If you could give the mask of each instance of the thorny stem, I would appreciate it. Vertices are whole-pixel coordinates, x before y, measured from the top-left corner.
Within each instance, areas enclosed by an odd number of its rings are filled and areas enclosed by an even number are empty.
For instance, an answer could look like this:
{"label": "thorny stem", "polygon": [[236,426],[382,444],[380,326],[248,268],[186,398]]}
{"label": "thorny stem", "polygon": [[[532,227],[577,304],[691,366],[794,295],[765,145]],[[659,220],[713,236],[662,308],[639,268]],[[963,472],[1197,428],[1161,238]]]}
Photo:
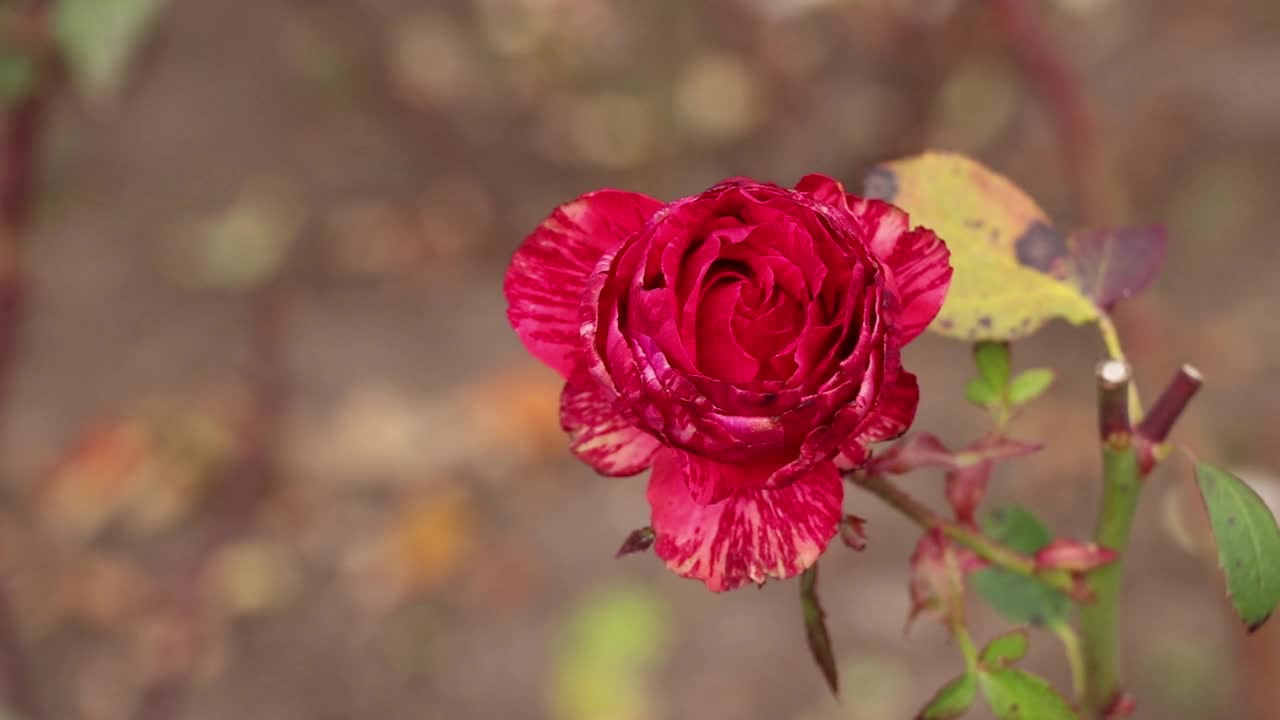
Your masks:
{"label": "thorny stem", "polygon": [[949,522],[883,476],[855,473],[849,476],[855,484],[876,496],[926,530],[937,528],[949,539],[970,550],[986,561],[1014,573],[1036,579],[1077,600],[1088,600],[1087,596],[1072,580],[1069,573],[1062,571],[1038,571],[1034,559],[998,543],[977,531],[961,525]]}

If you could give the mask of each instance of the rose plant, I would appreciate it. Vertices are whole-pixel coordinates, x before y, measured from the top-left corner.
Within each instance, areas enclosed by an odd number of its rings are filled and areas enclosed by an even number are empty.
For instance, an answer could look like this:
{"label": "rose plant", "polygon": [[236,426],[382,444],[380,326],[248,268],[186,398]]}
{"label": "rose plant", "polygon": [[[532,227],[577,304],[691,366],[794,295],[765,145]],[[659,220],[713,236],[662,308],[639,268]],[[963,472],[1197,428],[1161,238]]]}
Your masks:
{"label": "rose plant", "polygon": [[[1108,314],[1118,301],[1143,290],[1164,257],[1165,238],[1158,226],[1060,233],[1033,201],[1006,179],[962,156],[928,153],[874,168],[860,196],[825,175],[807,175],[791,189],[739,177],[670,203],[618,189],[590,192],[556,209],[516,250],[504,281],[510,324],[530,352],[565,378],[559,414],[573,454],[605,476],[632,476],[649,469],[650,524],[627,537],[619,554],[652,548],[671,570],[720,591],[803,575],[800,585],[809,644],[833,691],[836,665],[816,592],[816,563],[836,535],[857,551],[868,544],[862,520],[843,511],[846,480],[896,508],[925,531],[910,557],[912,613],[938,616],[958,642],[966,670],[924,705],[920,718],[958,718],[981,693],[1000,718],[1123,717],[1135,706],[1120,684],[1115,645],[1120,569],[1144,478],[1169,453],[1168,433],[1201,383],[1197,372],[1185,367],[1145,415]],[[1055,537],[1031,512],[1018,507],[978,514],[995,463],[1034,453],[1040,446],[1008,435],[1019,409],[1049,387],[1054,373],[1045,367],[1012,374],[1008,340],[1024,337],[1052,318],[1099,325],[1112,358],[1099,365],[1099,427],[1104,469],[1097,533],[1090,541]],[[1280,600],[1280,528],[1255,494],[1236,477],[1201,462],[1196,467],[1232,601],[1248,626],[1257,628]],[[990,413],[991,430],[957,451],[932,434],[903,436],[913,424],[919,399],[917,377],[902,367],[901,350],[927,328],[974,342],[976,372],[964,396]],[[978,649],[965,624],[964,600],[967,583],[1014,623],[1050,630],[1060,638],[1073,671],[1074,703],[1016,664],[1026,649],[1026,631],[1017,629]],[[926,468],[943,469],[952,518],[941,516],[898,487],[891,477]]]}

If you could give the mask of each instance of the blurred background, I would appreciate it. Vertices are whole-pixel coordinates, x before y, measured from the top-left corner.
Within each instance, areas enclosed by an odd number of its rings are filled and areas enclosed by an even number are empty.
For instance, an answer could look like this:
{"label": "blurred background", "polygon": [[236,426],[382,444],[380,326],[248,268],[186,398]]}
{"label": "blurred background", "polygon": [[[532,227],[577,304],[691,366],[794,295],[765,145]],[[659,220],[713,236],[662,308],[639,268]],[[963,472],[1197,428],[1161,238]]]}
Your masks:
{"label": "blurred background", "polygon": [[[0,689],[4,720],[292,718],[643,720],[682,718],[894,720],[907,717],[962,665],[938,624],[922,620],[905,636],[907,559],[916,536],[909,524],[851,488],[845,507],[869,519],[870,549],[854,554],[836,543],[824,562],[822,592],[842,672],[842,702],[832,700],[807,654],[794,582],[718,595],[668,573],[652,555],[612,558],[627,532],[648,522],[643,479],[601,479],[571,459],[557,421],[559,380],[524,353],[503,317],[502,271],[517,243],[557,204],[604,185],[675,199],[735,174],[788,184],[807,172],[828,172],[855,188],[873,163],[933,146],[970,153],[1022,184],[1066,228],[1109,222],[1166,222],[1172,242],[1168,265],[1148,297],[1121,307],[1118,320],[1145,394],[1152,396],[1182,361],[1198,365],[1208,382],[1176,435],[1203,455],[1240,470],[1274,501],[1280,498],[1280,393],[1276,393],[1280,244],[1275,217],[1280,155],[1280,5],[1273,0],[698,0],[3,0],[0,4],[0,411]],[[1170,462],[1150,479],[1127,576],[1125,665],[1143,719],[1279,718],[1280,633],[1274,625],[1246,640],[1228,613],[1181,463]],[[1098,484],[1091,367],[1104,351],[1095,330],[1056,324],[1015,347],[1015,365],[1055,367],[1059,383],[1014,424],[1019,438],[1051,442],[1041,456],[999,470],[992,499],[1040,509],[1060,534],[1088,536]],[[917,425],[959,446],[974,437],[985,420],[962,400],[969,348],[929,335],[906,352],[925,395]],[[1052,635],[1034,634],[1030,665],[1066,688],[1067,669]],[[904,482],[931,501],[940,498],[941,477],[921,472]],[[1005,627],[986,610],[973,610],[980,639]]]}

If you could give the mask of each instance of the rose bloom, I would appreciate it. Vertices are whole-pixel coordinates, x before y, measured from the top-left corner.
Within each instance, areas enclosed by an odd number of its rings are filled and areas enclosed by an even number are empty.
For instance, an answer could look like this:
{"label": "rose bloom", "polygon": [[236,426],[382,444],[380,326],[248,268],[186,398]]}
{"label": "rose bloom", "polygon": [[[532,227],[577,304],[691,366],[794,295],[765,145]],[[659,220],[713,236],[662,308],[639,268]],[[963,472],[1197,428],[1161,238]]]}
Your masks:
{"label": "rose bloom", "polygon": [[831,178],[810,174],[794,190],[744,179],[731,179],[698,195],[666,204],[641,194],[612,190],[591,192],[555,210],[517,249],[504,281],[509,321],[530,352],[565,377],[560,419],[576,456],[607,476],[630,476],[652,467],[648,490],[656,553],[679,575],[701,580],[714,592],[795,575],[814,564],[836,531],[842,514],[842,470],[858,467],[868,459],[866,444],[901,436],[913,421],[918,400],[917,378],[900,367],[900,349],[923,331],[940,309],[951,278],[948,248],[930,229],[910,229],[907,214],[888,203],[856,197]]}

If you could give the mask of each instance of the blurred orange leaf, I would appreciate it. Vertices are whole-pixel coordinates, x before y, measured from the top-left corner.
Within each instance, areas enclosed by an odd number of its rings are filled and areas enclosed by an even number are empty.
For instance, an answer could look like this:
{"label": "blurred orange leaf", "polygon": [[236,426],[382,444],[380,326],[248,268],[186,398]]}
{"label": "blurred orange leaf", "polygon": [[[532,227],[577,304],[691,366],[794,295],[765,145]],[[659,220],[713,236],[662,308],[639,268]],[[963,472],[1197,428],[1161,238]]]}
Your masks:
{"label": "blurred orange leaf", "polygon": [[459,490],[447,489],[410,502],[393,522],[383,540],[383,563],[393,582],[405,593],[428,592],[438,587],[467,562],[475,549],[475,511],[469,498]]}

